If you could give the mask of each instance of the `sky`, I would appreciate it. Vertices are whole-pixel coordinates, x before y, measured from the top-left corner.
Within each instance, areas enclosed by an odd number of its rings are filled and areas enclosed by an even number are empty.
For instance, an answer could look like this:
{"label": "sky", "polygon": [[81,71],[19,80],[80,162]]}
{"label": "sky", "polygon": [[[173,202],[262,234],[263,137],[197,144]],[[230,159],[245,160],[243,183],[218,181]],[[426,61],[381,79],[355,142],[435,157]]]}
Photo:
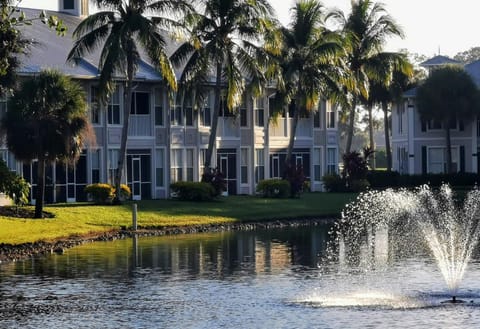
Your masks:
{"label": "sky", "polygon": [[[390,39],[386,45],[386,51],[397,51],[405,48],[411,53],[417,53],[428,57],[432,57],[439,54],[452,57],[458,53],[480,45],[480,2],[476,0],[457,0],[453,1],[439,0],[378,0],[385,5],[387,11],[403,29],[405,36],[403,40],[399,38]],[[269,0],[276,11],[279,19],[285,26],[290,22],[289,10],[294,4],[295,0]],[[351,0],[320,0],[328,8],[336,7],[348,14],[351,4]]]}

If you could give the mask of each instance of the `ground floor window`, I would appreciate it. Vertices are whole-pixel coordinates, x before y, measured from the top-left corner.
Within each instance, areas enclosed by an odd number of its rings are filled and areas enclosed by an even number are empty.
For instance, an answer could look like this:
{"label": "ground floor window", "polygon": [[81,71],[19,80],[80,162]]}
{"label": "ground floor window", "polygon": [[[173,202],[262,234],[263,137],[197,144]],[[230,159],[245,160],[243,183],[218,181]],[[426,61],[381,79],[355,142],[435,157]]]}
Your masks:
{"label": "ground floor window", "polygon": [[[442,147],[429,147],[428,150],[428,173],[446,173],[447,169],[447,152],[446,148]],[[459,172],[459,156],[458,147],[451,147],[452,157],[452,172]]]}
{"label": "ground floor window", "polygon": [[164,187],[165,185],[164,177],[165,159],[165,154],[164,149],[157,149],[155,155],[156,160],[155,163],[155,173],[156,179],[155,181],[156,187]]}
{"label": "ground floor window", "polygon": [[171,169],[170,171],[171,175],[171,183],[184,180],[183,179],[182,171],[183,155],[183,150],[181,149],[172,149],[171,152],[171,161],[170,165]]}
{"label": "ground floor window", "polygon": [[108,152],[108,181],[111,185],[115,184],[115,176],[118,169],[119,151],[118,149],[109,149]]}
{"label": "ground floor window", "polygon": [[337,157],[337,149],[335,148],[327,148],[327,173],[329,174],[333,174],[337,173],[338,162]]}
{"label": "ground floor window", "polygon": [[321,149],[319,148],[314,148],[313,153],[313,180],[316,182],[320,182],[321,180],[322,175],[321,174]]}
{"label": "ground floor window", "polygon": [[249,164],[248,148],[241,148],[241,164],[240,168],[241,174],[241,184],[248,184],[248,162]]}
{"label": "ground floor window", "polygon": [[257,185],[260,181],[265,179],[265,157],[264,159],[265,154],[263,149],[256,149],[255,152],[255,182]]}

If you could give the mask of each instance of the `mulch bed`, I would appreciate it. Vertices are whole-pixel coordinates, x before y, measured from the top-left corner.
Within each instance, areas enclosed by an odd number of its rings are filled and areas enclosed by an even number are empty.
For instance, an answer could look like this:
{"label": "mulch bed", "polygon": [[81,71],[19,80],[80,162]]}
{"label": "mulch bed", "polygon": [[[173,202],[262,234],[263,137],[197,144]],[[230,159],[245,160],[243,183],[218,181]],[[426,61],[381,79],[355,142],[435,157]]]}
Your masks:
{"label": "mulch bed", "polygon": [[[0,206],[0,216],[10,217],[17,218],[32,218],[33,220],[35,212],[34,209],[25,207],[5,206]],[[43,213],[43,217],[46,218],[53,218],[54,216],[53,214],[45,211]]]}

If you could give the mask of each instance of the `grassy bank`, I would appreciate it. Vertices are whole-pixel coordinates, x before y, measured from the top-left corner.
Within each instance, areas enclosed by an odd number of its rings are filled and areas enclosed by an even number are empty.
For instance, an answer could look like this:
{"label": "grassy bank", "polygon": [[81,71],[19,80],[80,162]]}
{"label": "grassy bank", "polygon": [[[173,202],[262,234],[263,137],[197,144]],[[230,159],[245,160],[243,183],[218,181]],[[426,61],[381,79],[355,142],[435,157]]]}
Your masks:
{"label": "grassy bank", "polygon": [[[137,202],[138,210],[138,225],[142,227],[156,227],[217,224],[241,221],[252,221],[319,216],[333,216],[338,215],[346,203],[354,199],[355,195],[351,194],[317,193],[309,193],[304,195],[299,199],[267,199],[248,196],[232,196],[213,202],[199,203],[170,200],[147,200]],[[132,203],[128,203],[118,206],[100,206],[77,203],[46,206],[44,210],[51,213],[56,217],[48,219],[28,219],[24,218],[0,217],[0,243],[17,244],[40,241],[49,241],[74,235],[86,235],[92,233],[100,233],[112,230],[116,230],[123,226],[131,227],[132,217]]]}

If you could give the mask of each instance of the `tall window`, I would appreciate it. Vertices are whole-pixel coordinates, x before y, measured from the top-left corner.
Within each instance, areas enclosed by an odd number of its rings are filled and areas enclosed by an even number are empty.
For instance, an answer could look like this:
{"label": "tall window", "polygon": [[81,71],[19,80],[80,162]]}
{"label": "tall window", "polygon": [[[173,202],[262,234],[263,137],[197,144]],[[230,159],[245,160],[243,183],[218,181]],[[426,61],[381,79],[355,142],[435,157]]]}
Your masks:
{"label": "tall window", "polygon": [[155,89],[154,97],[155,117],[155,125],[158,126],[163,126],[164,124],[164,115],[163,102],[162,91],[159,87]]}
{"label": "tall window", "polygon": [[327,128],[335,128],[336,121],[335,120],[335,112],[332,105],[331,104],[327,104],[326,118],[326,122]]}
{"label": "tall window", "polygon": [[98,99],[98,87],[94,86],[93,85],[90,89],[90,96],[89,100],[90,108],[90,119],[92,124],[96,125],[101,124],[100,117],[100,107]]}
{"label": "tall window", "polygon": [[210,97],[207,97],[203,106],[201,110],[200,119],[200,125],[203,126],[207,126],[207,127],[211,125],[211,114],[210,101]]}
{"label": "tall window", "polygon": [[119,151],[118,149],[109,149],[108,152],[108,181],[111,185],[115,183],[115,175],[118,169]]}
{"label": "tall window", "polygon": [[157,149],[155,155],[156,159],[155,164],[156,183],[156,187],[163,187],[165,186],[164,175],[165,161],[164,157],[165,159],[164,153],[165,155],[164,149]]}
{"label": "tall window", "polygon": [[314,173],[313,177],[315,182],[320,182],[321,180],[321,149],[319,148],[314,148],[313,153],[313,169]]}
{"label": "tall window", "polygon": [[206,151],[208,150],[204,149],[200,149],[199,152],[199,161],[200,161],[199,165],[200,173],[200,177],[202,177],[204,173],[205,169],[205,165]]}
{"label": "tall window", "polygon": [[[447,165],[447,159],[446,148],[442,147],[429,147],[428,150],[428,173],[446,173]],[[452,172],[459,172],[459,166],[458,147],[451,147],[452,155]]]}
{"label": "tall window", "polygon": [[327,173],[329,174],[333,174],[337,173],[337,168],[338,164],[337,157],[337,149],[335,148],[327,148]]}
{"label": "tall window", "polygon": [[194,150],[192,149],[186,149],[186,180],[189,181],[193,181],[194,179],[194,154]]}
{"label": "tall window", "polygon": [[92,183],[99,183],[100,181],[100,149],[96,149],[98,150],[92,150],[91,153],[91,169],[92,179]]}
{"label": "tall window", "polygon": [[118,86],[117,87],[114,92],[111,96],[108,103],[108,111],[107,109],[108,117],[108,124],[120,124],[120,116],[121,118],[120,111],[120,94]]}
{"label": "tall window", "polygon": [[184,101],[184,106],[185,122],[186,126],[193,126],[194,119],[193,112],[192,101],[189,99]]}
{"label": "tall window", "polygon": [[256,149],[255,152],[255,183],[260,183],[258,182],[265,179],[265,165],[264,150],[262,149]]}
{"label": "tall window", "polygon": [[248,114],[247,110],[246,97],[242,96],[242,102],[239,108],[240,116],[240,126],[243,127],[247,127],[248,125]]}
{"label": "tall window", "polygon": [[248,157],[248,148],[241,148],[241,162],[240,166],[241,174],[241,179],[240,183],[243,184],[248,184],[248,162],[249,164]]}
{"label": "tall window", "polygon": [[172,105],[170,109],[170,121],[171,125],[175,125],[177,126],[182,125],[183,121],[182,114],[182,109],[180,104],[180,100],[175,96],[174,97],[175,103],[173,104]]}
{"label": "tall window", "polygon": [[146,92],[133,92],[132,94],[131,105],[131,109],[130,113],[136,115],[145,115],[150,113],[149,104],[149,94]]}
{"label": "tall window", "polygon": [[263,98],[256,98],[254,102],[255,108],[254,106],[255,120],[255,125],[259,127],[264,127],[264,109]]}
{"label": "tall window", "polygon": [[183,158],[182,154],[183,150],[181,149],[172,149],[171,152],[171,183],[172,183],[183,180],[182,169]]}
{"label": "tall window", "polygon": [[4,94],[0,94],[0,119],[4,116],[7,110],[7,98]]}
{"label": "tall window", "polygon": [[313,125],[314,123],[314,128],[321,128],[321,114],[320,105],[318,110],[314,112],[313,121],[314,119]]}
{"label": "tall window", "polygon": [[399,134],[403,134],[403,123],[404,111],[405,113],[404,107],[400,106],[399,106],[397,110],[398,118],[398,132]]}

